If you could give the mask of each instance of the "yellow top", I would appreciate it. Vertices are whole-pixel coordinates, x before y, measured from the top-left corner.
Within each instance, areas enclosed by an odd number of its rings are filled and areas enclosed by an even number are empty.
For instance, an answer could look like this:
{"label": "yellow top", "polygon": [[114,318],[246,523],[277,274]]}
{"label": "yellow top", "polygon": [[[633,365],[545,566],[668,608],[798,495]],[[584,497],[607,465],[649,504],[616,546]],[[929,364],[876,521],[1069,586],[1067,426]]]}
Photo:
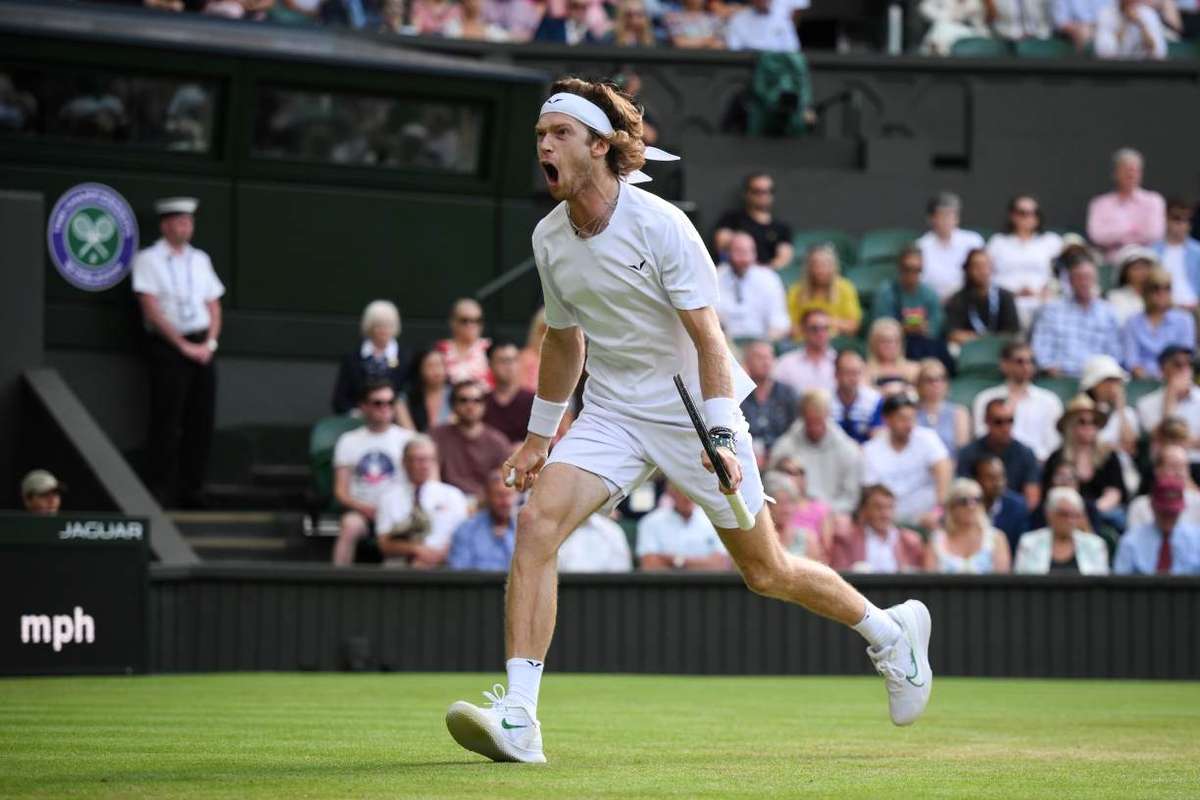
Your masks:
{"label": "yellow top", "polygon": [[807,294],[804,279],[799,280],[789,288],[787,299],[789,312],[794,328],[799,331],[803,315],[811,309],[820,309],[828,313],[833,319],[853,322],[856,326],[861,323],[862,312],[857,291],[853,284],[845,278],[840,276],[835,279],[831,299]]}

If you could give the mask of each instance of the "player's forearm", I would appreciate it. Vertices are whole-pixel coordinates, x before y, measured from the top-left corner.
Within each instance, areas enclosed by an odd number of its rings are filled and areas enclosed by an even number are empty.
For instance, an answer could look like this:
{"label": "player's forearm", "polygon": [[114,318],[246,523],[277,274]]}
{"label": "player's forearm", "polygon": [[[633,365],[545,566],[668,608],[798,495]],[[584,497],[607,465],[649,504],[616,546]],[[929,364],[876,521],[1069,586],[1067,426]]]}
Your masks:
{"label": "player's forearm", "polygon": [[569,399],[577,384],[581,375],[584,358],[584,342],[582,331],[577,327],[563,329],[548,329],[542,343],[538,376],[538,396],[547,400],[560,403],[565,402]]}
{"label": "player's forearm", "polygon": [[138,293],[138,299],[144,316],[150,327],[156,330],[161,337],[178,347],[185,341],[181,335],[166,318],[156,296],[144,293]]}
{"label": "player's forearm", "polygon": [[729,353],[716,311],[711,307],[679,311],[680,318],[697,351],[699,375],[702,397],[706,400],[714,398],[733,398],[733,388]]}

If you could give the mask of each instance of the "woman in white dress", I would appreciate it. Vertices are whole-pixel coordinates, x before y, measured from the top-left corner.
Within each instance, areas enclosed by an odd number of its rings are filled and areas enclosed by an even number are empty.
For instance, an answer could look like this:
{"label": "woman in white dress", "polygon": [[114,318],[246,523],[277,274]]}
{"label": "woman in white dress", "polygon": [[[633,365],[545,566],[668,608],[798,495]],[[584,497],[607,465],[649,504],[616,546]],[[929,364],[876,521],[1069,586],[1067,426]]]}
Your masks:
{"label": "woman in white dress", "polygon": [[1039,202],[1033,195],[1017,195],[1009,201],[1006,232],[993,235],[986,246],[993,263],[996,285],[1011,291],[1015,295],[1022,331],[1028,331],[1036,309],[1053,296],[1053,264],[1063,247],[1062,238],[1057,234],[1045,231]]}

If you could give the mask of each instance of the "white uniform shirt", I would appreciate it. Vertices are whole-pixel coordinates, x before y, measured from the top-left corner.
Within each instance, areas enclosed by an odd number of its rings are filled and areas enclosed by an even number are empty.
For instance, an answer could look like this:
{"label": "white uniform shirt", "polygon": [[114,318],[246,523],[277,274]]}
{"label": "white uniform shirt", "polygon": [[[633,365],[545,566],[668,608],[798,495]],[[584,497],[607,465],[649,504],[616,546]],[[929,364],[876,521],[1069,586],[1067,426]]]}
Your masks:
{"label": "white uniform shirt", "polygon": [[792,16],[795,5],[785,0],[775,0],[770,11],[764,14],[753,8],[745,8],[730,16],[725,35],[728,50],[754,50],[772,52],[799,52],[800,44]]}
{"label": "white uniform shirt", "polygon": [[377,507],[384,493],[397,483],[407,487],[409,482],[402,466],[403,450],[407,442],[416,434],[393,424],[385,431],[377,433],[370,431],[366,426],[344,433],[339,437],[335,446],[333,463],[335,468],[349,467],[351,471],[350,495],[358,501]]}
{"label": "white uniform shirt", "polygon": [[[634,186],[621,183],[617,206],[605,231],[587,239],[579,239],[572,230],[564,200],[538,224],[533,233],[533,250],[543,289],[547,326],[558,329],[580,326],[588,340],[585,404],[640,420],[691,426],[672,379],[679,372],[698,404],[701,398],[697,352],[678,315],[678,311],[718,305],[716,270],[703,241],[684,213],[668,202]],[[733,383],[733,399],[739,403],[755,388],[753,382],[729,352],[728,357]]]}
{"label": "white uniform shirt", "polygon": [[896,498],[896,517],[902,520],[913,520],[937,506],[936,485],[931,470],[934,464],[950,457],[948,451],[935,431],[916,426],[904,448],[898,451],[892,445],[887,429],[882,430],[863,447],[863,485],[883,484],[893,492]]}
{"label": "white uniform shirt", "polygon": [[780,335],[786,334],[790,327],[790,319],[786,304],[786,294],[782,281],[774,270],[753,264],[740,278],[728,264],[723,264],[717,268],[719,296],[717,311],[724,329],[729,337],[736,339],[744,338],[771,339],[772,330]]}
{"label": "white uniform shirt", "polygon": [[224,295],[225,287],[216,274],[208,254],[187,244],[181,253],[174,253],[164,239],[159,239],[155,244],[139,252],[132,265],[132,288],[136,292],[155,296],[166,320],[182,335],[203,331],[209,328],[211,322],[207,303]]}
{"label": "white uniform shirt", "polygon": [[[421,485],[419,505],[429,518],[431,528],[423,543],[436,549],[449,546],[454,530],[469,517],[467,498],[458,488],[433,479]],[[384,492],[379,502],[376,517],[376,532],[386,534],[409,519],[413,511],[414,489],[407,483],[393,485]]]}
{"label": "white uniform shirt", "polygon": [[941,241],[932,231],[928,231],[917,240],[917,245],[922,253],[923,263],[922,281],[936,292],[943,303],[963,285],[963,264],[970,249],[984,248],[984,240],[977,232],[957,228],[953,231],[948,244]]}
{"label": "white uniform shirt", "polygon": [[632,568],[632,557],[626,536],[620,525],[602,514],[597,513],[592,515],[570,534],[558,551],[558,572],[629,572]]}
{"label": "white uniform shirt", "polygon": [[672,506],[664,506],[642,517],[638,524],[636,550],[639,558],[653,554],[691,558],[707,557],[718,553],[723,554],[727,552],[715,529],[705,513],[697,506],[686,521]]}
{"label": "white uniform shirt", "polygon": [[[1039,461],[1045,461],[1062,441],[1056,426],[1063,412],[1062,402],[1054,392],[1031,384],[1024,397],[1014,408],[1013,438],[1031,449]],[[1002,384],[984,390],[978,393],[973,403],[974,428],[977,436],[984,436],[987,432],[985,417],[986,406],[992,399],[1008,397],[1007,385]]]}
{"label": "white uniform shirt", "polygon": [[[1136,405],[1138,414],[1144,429],[1152,433],[1163,420],[1164,390],[1159,389],[1141,398]],[[1200,389],[1193,386],[1185,399],[1175,405],[1173,415],[1182,419],[1187,423],[1191,437],[1200,439]],[[1200,449],[1190,449],[1189,460],[1193,463],[1200,463]]]}

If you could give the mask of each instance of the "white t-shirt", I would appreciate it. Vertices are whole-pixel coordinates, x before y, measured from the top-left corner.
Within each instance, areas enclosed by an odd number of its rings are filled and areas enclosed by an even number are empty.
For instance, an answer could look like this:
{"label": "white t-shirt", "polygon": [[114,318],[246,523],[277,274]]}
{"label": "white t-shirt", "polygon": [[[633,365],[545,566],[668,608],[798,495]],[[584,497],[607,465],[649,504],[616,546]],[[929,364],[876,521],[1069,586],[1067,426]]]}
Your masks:
{"label": "white t-shirt", "polygon": [[922,281],[936,292],[943,303],[963,285],[963,266],[967,253],[972,249],[984,247],[984,240],[978,233],[958,228],[951,235],[949,243],[943,243],[932,231],[928,231],[917,240],[917,245],[922,253],[923,263]]}
{"label": "white t-shirt", "polygon": [[1183,245],[1164,244],[1161,256],[1161,264],[1171,276],[1172,284],[1172,303],[1176,305],[1193,306],[1197,304],[1198,297],[1186,268],[1186,251]]}
{"label": "white t-shirt", "polygon": [[[1031,449],[1039,461],[1045,461],[1062,442],[1056,426],[1063,412],[1062,402],[1054,392],[1031,384],[1024,397],[1014,408],[1013,438]],[[983,436],[987,433],[985,414],[987,404],[995,398],[1007,398],[1009,393],[1006,385],[1002,384],[982,391],[976,395],[972,410],[976,435]]]}
{"label": "white t-shirt", "polygon": [[1053,278],[1053,261],[1062,251],[1062,239],[1058,234],[1047,232],[1033,236],[1027,240],[1022,240],[1014,234],[994,234],[987,244],[987,251],[993,262],[994,278],[997,285],[1016,294],[1025,289],[1041,293]]}
{"label": "white t-shirt", "polygon": [[351,469],[350,494],[357,500],[377,507],[383,494],[396,483],[408,486],[409,482],[402,466],[403,449],[415,433],[392,424],[387,430],[377,433],[364,426],[345,433],[339,437],[335,446],[333,463],[335,468],[347,467]]}
{"label": "white t-shirt", "polygon": [[629,572],[632,568],[632,558],[627,538],[620,525],[602,514],[593,514],[571,533],[558,551],[558,572]]}
{"label": "white t-shirt", "polygon": [[[449,547],[454,530],[467,519],[469,512],[466,496],[454,486],[436,480],[423,483],[420,488],[420,506],[429,518],[431,528],[423,543],[435,548]],[[414,489],[407,483],[391,485],[383,494],[378,504],[376,519],[376,531],[380,534],[386,534],[408,519],[413,512]]]}
{"label": "white t-shirt", "polygon": [[132,265],[132,287],[135,292],[155,296],[166,320],[181,334],[186,335],[208,329],[211,323],[207,303],[224,295],[225,287],[216,274],[208,254],[187,244],[181,253],[174,253],[164,239],[160,239],[151,246],[139,252]]}
{"label": "white t-shirt", "polygon": [[779,335],[786,334],[790,327],[790,318],[787,310],[785,289],[781,280],[774,270],[753,264],[742,277],[738,277],[730,265],[723,264],[717,268],[719,296],[717,311],[723,327],[729,337],[736,339],[743,338],[770,339],[772,330]]}
{"label": "white t-shirt", "polygon": [[1120,448],[1120,432],[1122,415],[1129,424],[1136,435],[1140,436],[1140,427],[1137,412],[1132,408],[1126,405],[1123,415],[1111,414],[1105,425],[1098,433],[1098,440],[1102,443],[1115,448]]}
{"label": "white t-shirt", "polygon": [[[558,329],[580,326],[588,341],[584,403],[639,420],[691,426],[672,379],[679,373],[698,404],[701,398],[697,352],[679,317],[678,311],[718,305],[717,273],[703,240],[685,215],[672,204],[636,187],[622,182],[617,206],[606,230],[585,240],[576,236],[568,219],[565,200],[539,222],[533,233],[533,250],[543,289],[547,326]],[[729,352],[727,356],[733,381],[733,399],[739,403],[755,388],[753,382]]]}
{"label": "white t-shirt", "polygon": [[637,526],[636,552],[639,558],[652,554],[690,558],[706,557],[717,553],[724,554],[726,550],[709,518],[698,506],[686,521],[673,507],[664,506],[642,517]]}
{"label": "white t-shirt", "polygon": [[[1141,398],[1136,405],[1138,414],[1144,429],[1152,434],[1163,419],[1164,389],[1159,389]],[[1191,437],[1196,438],[1200,437],[1200,389],[1193,386],[1184,400],[1175,405],[1173,415],[1182,419],[1187,423]],[[1193,463],[1200,463],[1200,449],[1191,449],[1189,453],[1189,460]]]}
{"label": "white t-shirt", "polygon": [[896,498],[896,517],[902,520],[913,520],[937,506],[936,485],[931,470],[933,465],[950,457],[938,434],[931,429],[915,427],[904,449],[897,451],[893,446],[886,428],[882,430],[863,447],[863,485],[883,484],[893,492]]}
{"label": "white t-shirt", "polygon": [[792,16],[795,6],[786,0],[775,0],[770,11],[764,14],[753,8],[745,8],[731,15],[726,30],[726,43],[729,50],[754,50],[772,52],[799,52],[800,44]]}

